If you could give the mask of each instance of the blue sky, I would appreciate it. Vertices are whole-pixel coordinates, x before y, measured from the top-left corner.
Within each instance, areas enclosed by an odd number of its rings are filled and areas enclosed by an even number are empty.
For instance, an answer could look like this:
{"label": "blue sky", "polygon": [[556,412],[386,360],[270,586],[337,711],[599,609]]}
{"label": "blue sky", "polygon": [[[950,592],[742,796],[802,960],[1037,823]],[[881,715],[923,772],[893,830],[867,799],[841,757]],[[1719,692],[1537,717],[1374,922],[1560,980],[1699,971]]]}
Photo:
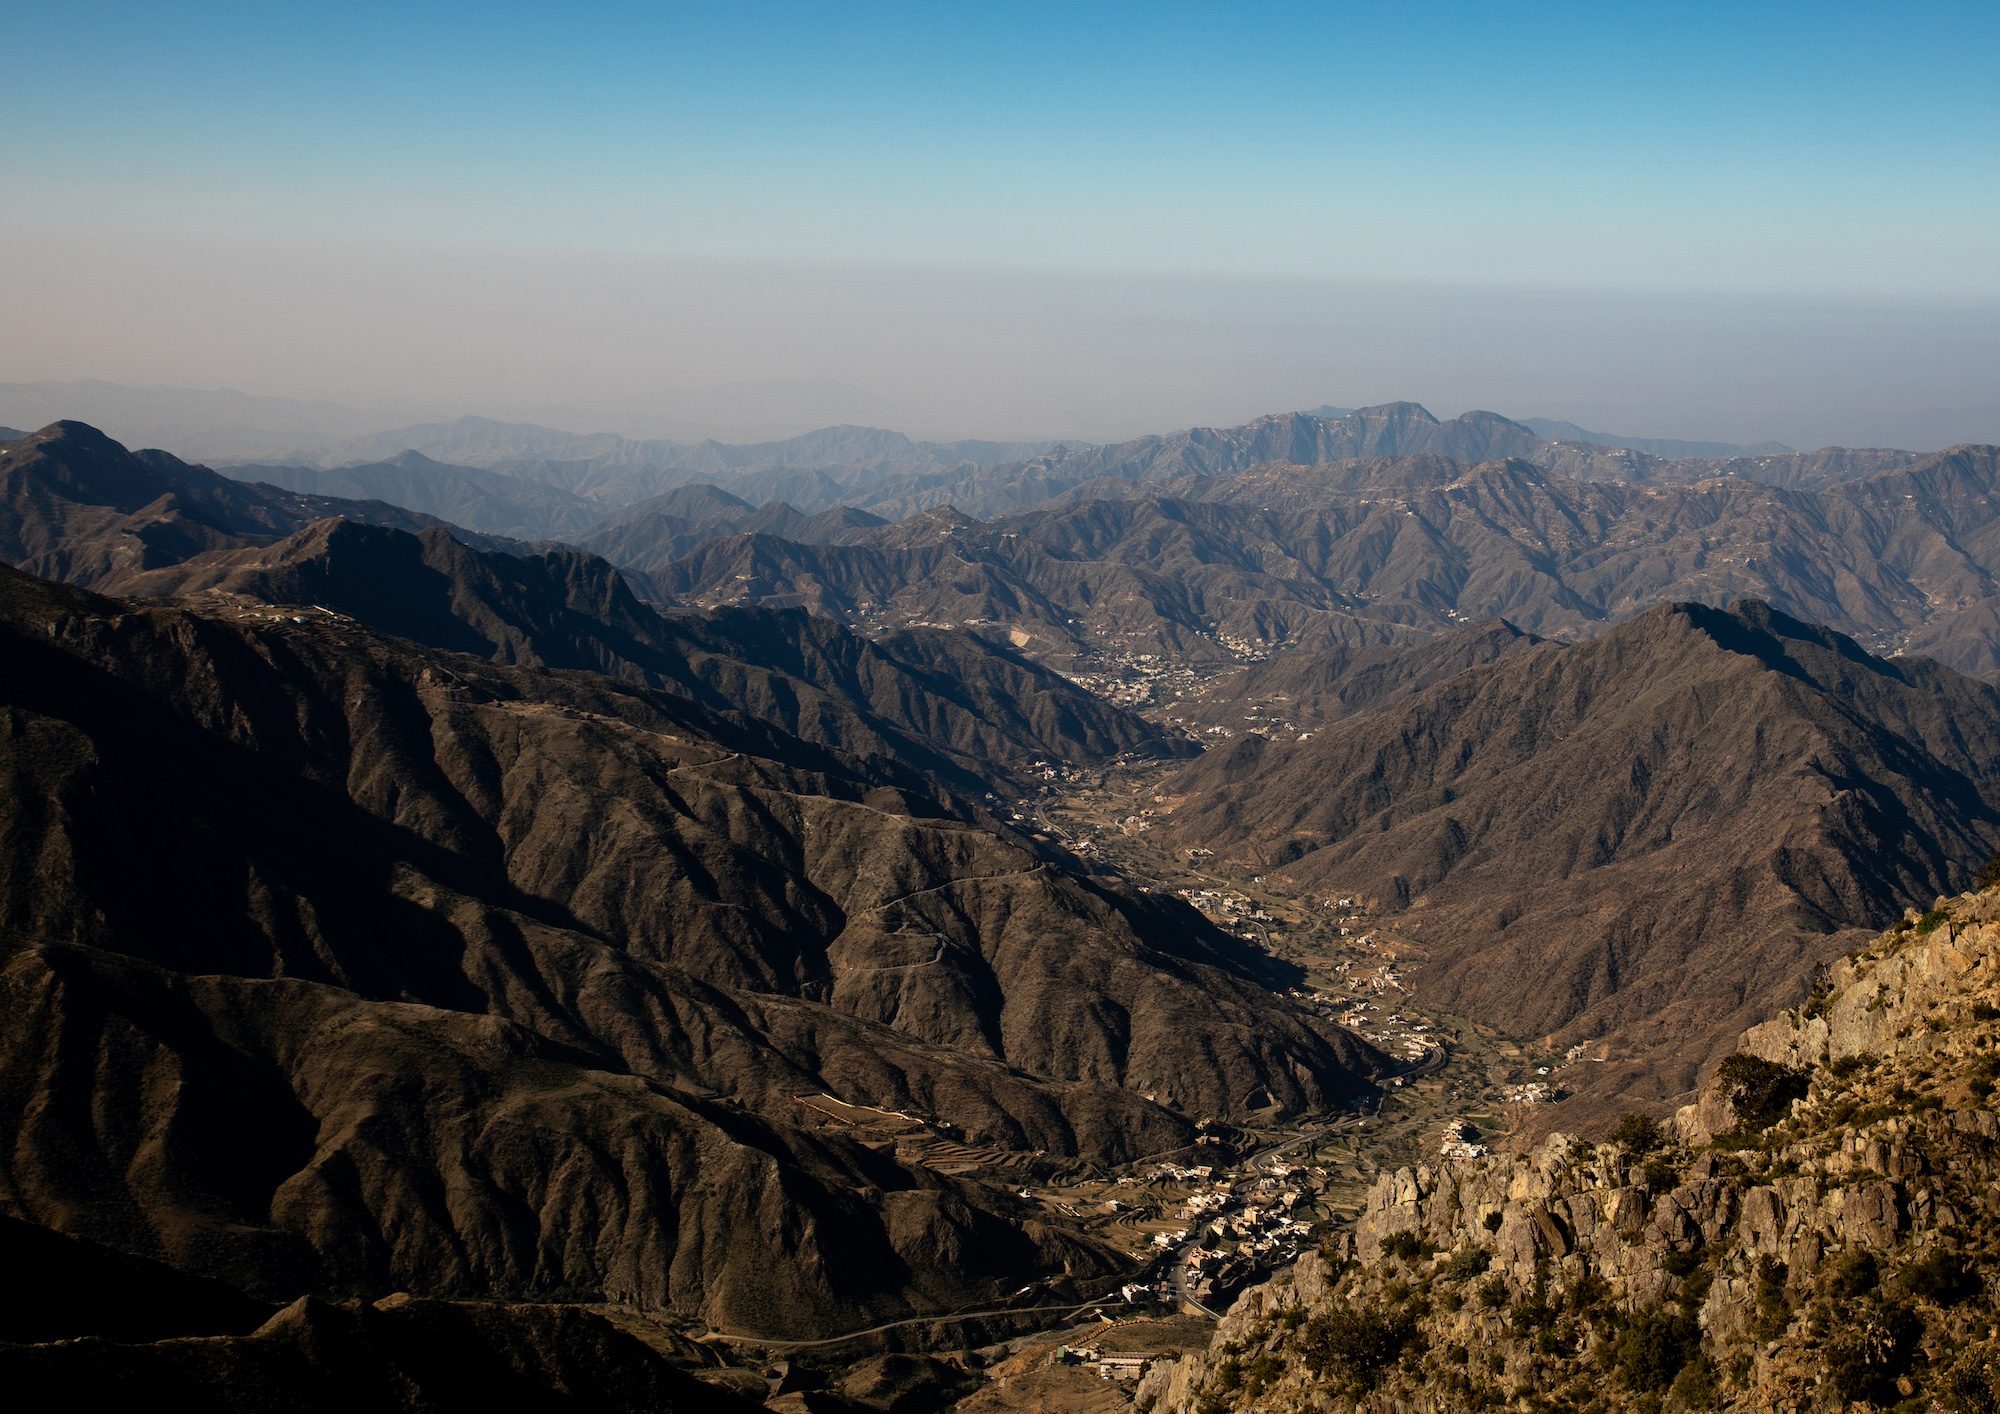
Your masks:
{"label": "blue sky", "polygon": [[1905,301],[1955,308],[2000,299],[2000,6],[852,5],[29,4],[0,0],[11,63],[0,97],[0,239],[154,244],[226,240],[244,269],[298,269],[302,250],[539,254],[550,269],[608,257],[751,267],[1088,274],[1194,281],[1360,281],[1425,287]]}

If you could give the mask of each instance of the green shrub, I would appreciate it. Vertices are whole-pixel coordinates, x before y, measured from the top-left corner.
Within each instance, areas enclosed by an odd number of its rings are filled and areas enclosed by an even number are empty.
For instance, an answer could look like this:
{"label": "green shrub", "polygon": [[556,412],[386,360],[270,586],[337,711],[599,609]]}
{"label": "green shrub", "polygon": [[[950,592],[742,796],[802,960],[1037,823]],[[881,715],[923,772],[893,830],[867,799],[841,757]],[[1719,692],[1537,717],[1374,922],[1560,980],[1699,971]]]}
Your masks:
{"label": "green shrub", "polygon": [[1415,1261],[1429,1256],[1436,1252],[1435,1245],[1423,1239],[1414,1231],[1402,1231],[1390,1235],[1382,1241],[1382,1251],[1387,1255],[1406,1261]]}
{"label": "green shrub", "polygon": [[1856,1249],[1845,1253],[1831,1265],[1827,1282],[1827,1291],[1834,1297],[1848,1299],[1864,1296],[1876,1290],[1880,1280],[1879,1264],[1874,1254],[1864,1249]]}
{"label": "green shrub", "polygon": [[1283,1360],[1272,1352],[1264,1352],[1255,1359],[1244,1373],[1243,1383],[1246,1394],[1254,1398],[1261,1394],[1281,1377],[1285,1368]]}
{"label": "green shrub", "polygon": [[1934,908],[1922,914],[1915,922],[1912,930],[1919,936],[1927,934],[1947,922],[1950,915],[1945,909]]}
{"label": "green shrub", "polygon": [[1647,1187],[1657,1192],[1667,1190],[1675,1186],[1678,1178],[1678,1172],[1674,1166],[1660,1159],[1650,1159],[1643,1165],[1642,1176]]}
{"label": "green shrub", "polygon": [[1690,1311],[1697,1310],[1706,1298],[1714,1282],[1716,1273],[1713,1266],[1705,1264],[1698,1267],[1683,1280],[1677,1298],[1681,1305]]}
{"label": "green shrub", "polygon": [[1686,1251],[1672,1250],[1667,1252],[1662,1262],[1663,1269],[1670,1275],[1676,1278],[1684,1278],[1700,1268],[1705,1258],[1705,1253],[1700,1249],[1691,1249]]}
{"label": "green shrub", "polygon": [[2000,1366],[1990,1349],[1975,1348],[1962,1351],[1935,1387],[1938,1394],[1938,1408],[1951,1414],[2000,1414]]}
{"label": "green shrub", "polygon": [[1727,1057],[1718,1068],[1717,1076],[1723,1092],[1746,1129],[1761,1132],[1785,1117],[1792,1103],[1806,1094],[1808,1078],[1805,1072],[1754,1056],[1740,1054]]}
{"label": "green shrub", "polygon": [[1980,1273],[1964,1256],[1940,1248],[1905,1268],[1901,1274],[1900,1283],[1911,1295],[1947,1307],[1957,1305],[1979,1294],[1982,1284]]}
{"label": "green shrub", "polygon": [[1498,1310],[1507,1304],[1507,1289],[1503,1280],[1496,1275],[1480,1285],[1477,1289],[1477,1298],[1483,1309]]}
{"label": "green shrub", "polygon": [[1305,1322],[1300,1343],[1301,1360],[1311,1374],[1321,1377],[1337,1372],[1371,1387],[1382,1370],[1395,1361],[1416,1334],[1415,1322],[1406,1311],[1353,1307],[1335,1307]]}
{"label": "green shrub", "polygon": [[1616,1348],[1617,1369],[1622,1379],[1637,1392],[1666,1390],[1699,1349],[1700,1333],[1693,1315],[1679,1309],[1656,1306],[1638,1312],[1620,1336]]}
{"label": "green shrub", "polygon": [[1594,1271],[1587,1271],[1576,1278],[1568,1289],[1568,1304],[1573,1311],[1587,1315],[1597,1312],[1610,1297],[1610,1289],[1608,1283]]}
{"label": "green shrub", "polygon": [[1769,1340],[1783,1332],[1791,1318],[1791,1304],[1788,1292],[1789,1269],[1784,1263],[1767,1256],[1759,1259],[1755,1270],[1754,1291],[1757,1313],[1753,1331],[1760,1339]]}
{"label": "green shrub", "polygon": [[1485,1248],[1474,1245],[1468,1245],[1457,1250],[1439,1269],[1439,1274],[1453,1280],[1466,1280],[1484,1273],[1490,1265],[1492,1255]]}
{"label": "green shrub", "polygon": [[1856,1053],[1840,1057],[1831,1063],[1828,1068],[1832,1076],[1838,1079],[1847,1079],[1870,1063],[1868,1058],[1862,1054]]}
{"label": "green shrub", "polygon": [[1697,1350],[1680,1371],[1671,1386],[1669,1398],[1677,1408],[1691,1411],[1717,1409],[1720,1405],[1720,1390],[1716,1366],[1707,1354]]}

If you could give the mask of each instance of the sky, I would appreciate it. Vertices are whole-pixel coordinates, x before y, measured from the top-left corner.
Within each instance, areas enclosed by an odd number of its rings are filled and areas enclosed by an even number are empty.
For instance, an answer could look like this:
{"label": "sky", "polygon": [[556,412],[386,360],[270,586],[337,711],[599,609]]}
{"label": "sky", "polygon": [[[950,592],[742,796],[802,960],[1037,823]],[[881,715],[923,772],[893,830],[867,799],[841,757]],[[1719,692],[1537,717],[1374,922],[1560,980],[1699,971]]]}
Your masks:
{"label": "sky", "polygon": [[877,421],[922,435],[1112,437],[1301,406],[1416,398],[1444,414],[1476,405],[1641,433],[1821,443],[2000,416],[2000,30],[1997,5],[919,5],[113,4],[0,2],[11,63],[0,93],[0,268],[8,272],[0,381],[86,378],[241,390],[432,414],[472,412],[647,435],[773,436],[829,421]]}

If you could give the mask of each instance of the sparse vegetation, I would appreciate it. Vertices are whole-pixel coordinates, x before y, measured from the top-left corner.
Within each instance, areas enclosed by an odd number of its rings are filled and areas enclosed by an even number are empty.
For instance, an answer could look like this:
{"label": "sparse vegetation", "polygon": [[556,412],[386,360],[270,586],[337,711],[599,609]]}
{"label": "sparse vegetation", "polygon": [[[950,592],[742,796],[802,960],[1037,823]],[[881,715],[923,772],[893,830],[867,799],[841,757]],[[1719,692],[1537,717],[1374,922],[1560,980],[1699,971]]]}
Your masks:
{"label": "sparse vegetation", "polygon": [[1383,1240],[1382,1249],[1385,1254],[1403,1261],[1411,1262],[1427,1258],[1436,1252],[1435,1246],[1422,1238],[1419,1234],[1411,1231],[1403,1231],[1392,1234]]}
{"label": "sparse vegetation", "polygon": [[1939,1248],[1906,1267],[1900,1275],[1900,1285],[1913,1296],[1945,1307],[1957,1306],[1977,1295],[1983,1286],[1978,1271],[1961,1253]]}
{"label": "sparse vegetation", "polygon": [[1922,1321],[1910,1307],[1899,1302],[1873,1303],[1845,1314],[1839,1326],[1830,1332],[1824,1354],[1827,1385],[1843,1399],[1893,1404],[1900,1396],[1896,1381],[1910,1369],[1922,1332]]}
{"label": "sparse vegetation", "polygon": [[1843,1056],[1831,1062],[1828,1068],[1830,1075],[1837,1080],[1849,1080],[1869,1065],[1868,1057],[1858,1053]]}

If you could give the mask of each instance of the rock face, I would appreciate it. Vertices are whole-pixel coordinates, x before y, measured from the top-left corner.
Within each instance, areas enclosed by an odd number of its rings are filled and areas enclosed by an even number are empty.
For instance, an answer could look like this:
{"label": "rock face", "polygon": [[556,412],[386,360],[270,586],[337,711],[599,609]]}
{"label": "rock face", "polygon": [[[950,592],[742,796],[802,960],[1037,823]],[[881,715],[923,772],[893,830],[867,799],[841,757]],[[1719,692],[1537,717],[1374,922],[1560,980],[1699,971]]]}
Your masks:
{"label": "rock face", "polygon": [[2000,1053],[2000,893],[1952,899],[1841,963],[1807,1007],[1757,1027],[1667,1130],[1630,1121],[1611,1144],[1555,1136],[1528,1153],[1405,1168],[1379,1180],[1354,1230],[1277,1282],[1246,1294],[1225,1320],[1207,1357],[1150,1371],[1139,1401],[1150,1410],[1449,1410],[1508,1407],[1529,1394],[1578,1408],[1800,1410],[1928,1398],[1936,1408],[1991,1408],[2000,1394],[2000,1346],[1991,1335],[2000,1300],[2000,1129],[1992,1100]]}
{"label": "rock face", "polygon": [[598,1294],[757,1333],[819,1333],[983,1300],[1043,1274],[1104,1272],[1106,1255],[995,1187],[949,1177],[825,1127],[798,1098],[823,1093],[921,1116],[972,1144],[1111,1160],[1190,1143],[1195,1115],[1240,1113],[1260,1087],[1301,1107],[1334,1104],[1358,1086],[1372,1054],[1274,995],[1252,954],[1178,905],[1104,888],[1069,873],[1062,857],[953,814],[894,762],[858,760],[665,691],[445,654],[327,614],[134,606],[0,570],[0,1063],[0,1199],[7,1213],[282,1301],[306,1293],[542,1297]]}

